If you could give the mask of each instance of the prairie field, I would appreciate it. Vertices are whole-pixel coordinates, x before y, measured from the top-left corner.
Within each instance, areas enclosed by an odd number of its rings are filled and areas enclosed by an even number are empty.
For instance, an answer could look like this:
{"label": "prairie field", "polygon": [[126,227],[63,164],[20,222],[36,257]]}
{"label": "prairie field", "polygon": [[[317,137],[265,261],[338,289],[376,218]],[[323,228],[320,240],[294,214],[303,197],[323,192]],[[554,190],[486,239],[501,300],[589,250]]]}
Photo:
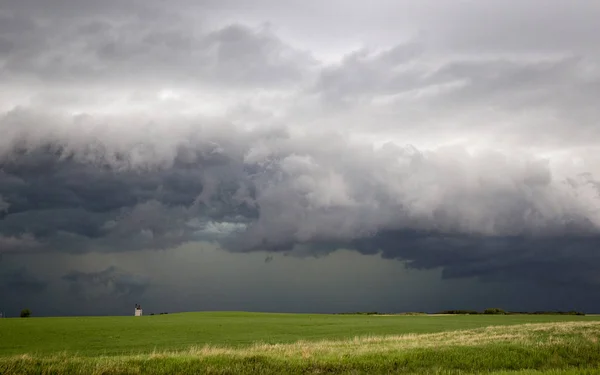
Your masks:
{"label": "prairie field", "polygon": [[230,312],[188,313],[134,317],[87,317],[0,319],[0,374],[166,374],[189,373],[224,374],[284,374],[299,373],[322,374],[345,373],[356,374],[419,373],[442,374],[600,374],[600,316],[512,315],[400,315],[394,316],[244,313]]}

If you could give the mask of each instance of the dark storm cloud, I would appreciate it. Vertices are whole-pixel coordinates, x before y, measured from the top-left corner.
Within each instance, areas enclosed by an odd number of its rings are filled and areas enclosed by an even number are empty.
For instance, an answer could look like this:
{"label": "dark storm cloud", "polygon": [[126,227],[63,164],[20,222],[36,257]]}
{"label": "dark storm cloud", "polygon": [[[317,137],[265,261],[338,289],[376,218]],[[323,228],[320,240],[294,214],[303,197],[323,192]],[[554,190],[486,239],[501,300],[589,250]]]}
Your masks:
{"label": "dark storm cloud", "polygon": [[[232,252],[277,251],[298,256],[323,256],[343,247],[392,259],[407,260],[410,267],[422,269],[442,268],[445,278],[476,277],[486,280],[534,279],[544,284],[600,285],[594,271],[600,267],[595,249],[600,235],[599,112],[595,100],[600,94],[600,63],[596,40],[598,6],[583,3],[567,8],[555,1],[504,2],[496,5],[381,0],[378,8],[366,3],[328,2],[313,17],[315,2],[268,2],[240,8],[241,2],[146,1],[104,2],[65,0],[50,2],[25,0],[14,2],[0,12],[0,78],[3,115],[0,124],[0,253],[39,252],[120,252],[170,248],[191,241],[215,241]],[[144,291],[116,268],[94,273],[74,272],[64,276],[68,282],[124,294]],[[273,18],[290,27],[283,33],[309,49],[298,48],[266,23]],[[338,42],[355,45],[327,61],[324,57]]]}
{"label": "dark storm cloud", "polygon": [[95,272],[90,272],[72,271],[64,275],[61,279],[69,283],[72,292],[89,297],[98,297],[98,295],[103,295],[108,294],[115,297],[123,297],[142,296],[149,286],[149,279],[125,272],[116,267],[112,266],[101,271]]}
{"label": "dark storm cloud", "polygon": [[[590,286],[598,282],[592,272],[600,263],[594,252],[599,237],[597,212],[598,182],[591,173],[566,180],[553,175],[544,160],[510,158],[489,152],[472,155],[458,148],[424,152],[412,147],[399,147],[392,144],[376,149],[343,141],[326,145],[327,137],[293,135],[281,130],[264,131],[220,130],[212,129],[194,135],[186,133],[180,138],[161,137],[162,143],[149,141],[133,149],[110,140],[111,133],[97,134],[93,145],[84,137],[61,142],[22,137],[19,146],[6,151],[1,165],[0,193],[6,206],[0,226],[4,252],[34,251],[117,252],[156,248],[169,248],[189,241],[202,240],[217,241],[231,251],[277,251],[299,256],[320,256],[344,247],[389,258],[408,260],[410,268],[443,268],[445,277],[526,278],[537,275],[536,280],[561,283],[571,280]],[[66,279],[93,280],[74,273]],[[548,273],[560,264],[564,265],[562,273]],[[141,134],[135,133],[134,141],[142,141]],[[523,273],[523,268],[532,268],[532,273]]]}
{"label": "dark storm cloud", "polygon": [[[0,240],[4,244],[2,252],[20,251],[28,247],[33,250],[40,246],[76,252],[105,248],[109,251],[123,251],[144,248],[167,248],[192,239],[207,226],[209,220],[223,220],[240,215],[250,219],[255,214],[253,207],[247,205],[251,192],[246,184],[243,168],[238,156],[220,153],[210,146],[203,149],[178,144],[169,166],[131,167],[131,154],[104,155],[99,157],[94,149],[76,153],[56,144],[44,144],[32,149],[12,149],[0,163],[0,186],[3,218],[0,222]],[[85,157],[98,157],[96,164],[83,161]]]}
{"label": "dark storm cloud", "polygon": [[2,196],[0,196],[0,214],[7,212],[9,207],[10,207],[10,204],[5,201],[4,200]]}
{"label": "dark storm cloud", "polygon": [[23,267],[19,269],[0,276],[0,287],[6,289],[7,292],[19,294],[24,293],[32,293],[37,294],[43,292],[48,286],[48,282],[39,278],[33,274],[30,273],[27,268]]}
{"label": "dark storm cloud", "polygon": [[596,287],[600,281],[597,270],[600,265],[600,255],[597,250],[600,245],[600,235],[567,235],[538,237],[516,236],[493,237],[422,233],[402,231],[389,231],[377,235],[370,239],[362,239],[353,242],[354,247],[364,254],[381,253],[382,257],[390,259],[408,259],[407,267],[418,269],[427,269],[442,268],[442,278],[463,278],[476,277],[485,281],[523,281],[534,282],[553,287],[578,287],[590,290]]}

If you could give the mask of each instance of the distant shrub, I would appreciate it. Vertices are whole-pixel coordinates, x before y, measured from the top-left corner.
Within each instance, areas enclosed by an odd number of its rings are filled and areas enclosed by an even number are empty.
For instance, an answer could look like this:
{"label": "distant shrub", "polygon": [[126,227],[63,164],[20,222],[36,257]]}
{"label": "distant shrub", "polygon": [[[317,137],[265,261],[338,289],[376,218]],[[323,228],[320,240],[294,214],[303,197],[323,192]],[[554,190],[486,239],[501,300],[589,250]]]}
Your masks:
{"label": "distant shrub", "polygon": [[585,313],[571,310],[572,311],[536,311],[531,314],[540,315],[581,315],[581,316],[585,315]]}
{"label": "distant shrub", "polygon": [[479,314],[479,312],[474,310],[444,310],[440,312],[437,313],[440,314],[469,314],[467,315],[474,314]]}
{"label": "distant shrub", "polygon": [[20,313],[20,317],[25,318],[30,317],[31,315],[31,311],[28,309],[22,309]]}
{"label": "distant shrub", "polygon": [[573,310],[569,311],[536,311],[532,312],[522,311],[506,311],[502,309],[498,308],[486,308],[483,312],[479,312],[472,310],[444,310],[437,313],[438,314],[477,314],[500,315],[573,315],[584,316],[585,313]]}
{"label": "distant shrub", "polygon": [[373,312],[346,312],[338,313],[338,315],[380,315],[381,313],[375,311]]}
{"label": "distant shrub", "polygon": [[484,314],[490,314],[501,315],[505,315],[506,313],[507,312],[502,309],[498,308],[488,308],[484,310]]}

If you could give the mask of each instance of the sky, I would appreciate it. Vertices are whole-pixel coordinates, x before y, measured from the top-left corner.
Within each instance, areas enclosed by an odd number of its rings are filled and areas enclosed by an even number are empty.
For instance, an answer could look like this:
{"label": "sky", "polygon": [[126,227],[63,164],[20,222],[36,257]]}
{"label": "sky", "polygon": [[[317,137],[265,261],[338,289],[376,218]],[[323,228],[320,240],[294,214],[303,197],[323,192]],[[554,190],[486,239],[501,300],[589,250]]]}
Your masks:
{"label": "sky", "polygon": [[600,313],[600,44],[600,3],[592,1],[514,0],[479,2],[471,0],[274,1],[208,0],[0,0],[0,310],[11,317],[26,307],[35,315],[131,315],[136,303],[147,313],[208,310],[276,311],[280,312],[437,311],[446,309],[575,310]]}

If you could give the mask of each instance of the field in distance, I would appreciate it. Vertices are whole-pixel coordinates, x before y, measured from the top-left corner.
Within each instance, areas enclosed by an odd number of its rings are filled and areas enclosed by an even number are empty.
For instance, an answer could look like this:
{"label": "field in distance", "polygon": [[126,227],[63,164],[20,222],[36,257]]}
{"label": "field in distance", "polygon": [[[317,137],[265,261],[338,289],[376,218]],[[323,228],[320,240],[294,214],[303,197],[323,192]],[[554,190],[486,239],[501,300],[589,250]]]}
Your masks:
{"label": "field in distance", "polygon": [[126,373],[383,373],[396,372],[419,373],[475,373],[495,371],[499,373],[548,373],[563,374],[600,373],[600,316],[503,315],[390,316],[282,314],[212,312],[208,313],[188,313],[134,317],[96,317],[0,319],[0,374],[53,373],[109,374]]}

